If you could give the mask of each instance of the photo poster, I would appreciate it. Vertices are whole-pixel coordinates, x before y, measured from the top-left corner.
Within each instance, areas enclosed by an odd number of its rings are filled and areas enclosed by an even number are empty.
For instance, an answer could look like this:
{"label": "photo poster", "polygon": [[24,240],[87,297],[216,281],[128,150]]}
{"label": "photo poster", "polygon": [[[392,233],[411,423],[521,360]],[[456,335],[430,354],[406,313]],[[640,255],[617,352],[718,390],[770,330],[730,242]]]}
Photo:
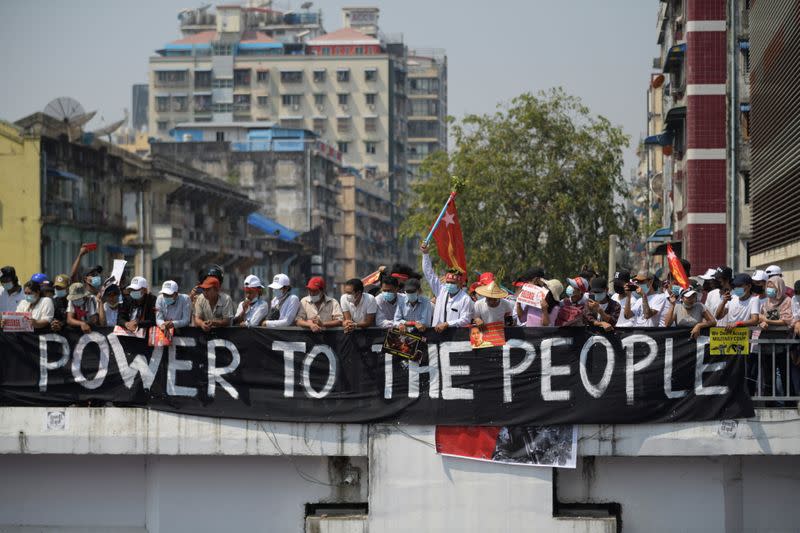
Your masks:
{"label": "photo poster", "polygon": [[505,322],[492,322],[481,326],[471,325],[470,336],[470,343],[472,347],[476,349],[499,346],[505,345]]}
{"label": "photo poster", "polygon": [[739,327],[735,328],[730,331],[726,331],[724,327],[712,327],[710,330],[710,336],[709,349],[711,354],[718,355],[745,355],[750,353],[750,330],[746,327]]}
{"label": "photo poster", "polygon": [[403,332],[396,328],[392,328],[387,331],[383,346],[383,352],[412,361],[419,362],[427,352],[427,338],[421,335],[412,333],[407,331]]}
{"label": "photo poster", "polygon": [[517,302],[525,305],[529,305],[537,308],[541,308],[541,304],[547,295],[548,289],[530,283],[526,283],[517,297]]}
{"label": "photo poster", "polygon": [[2,312],[3,326],[3,331],[7,333],[21,333],[32,332],[33,328],[30,313],[12,312]]}
{"label": "photo poster", "polygon": [[519,426],[437,426],[435,436],[437,453],[441,455],[490,462],[530,466],[565,468],[575,468],[577,461],[577,425],[521,425]]}

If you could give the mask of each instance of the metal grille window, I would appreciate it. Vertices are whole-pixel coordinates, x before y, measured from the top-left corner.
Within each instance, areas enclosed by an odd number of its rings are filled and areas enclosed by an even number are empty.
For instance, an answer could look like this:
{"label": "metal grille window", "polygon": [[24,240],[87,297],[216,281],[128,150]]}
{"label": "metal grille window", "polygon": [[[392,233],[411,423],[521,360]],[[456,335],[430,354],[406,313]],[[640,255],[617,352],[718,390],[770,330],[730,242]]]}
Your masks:
{"label": "metal grille window", "polygon": [[313,81],[316,83],[324,83],[326,80],[326,71],[324,70],[315,70],[313,73]]}
{"label": "metal grille window", "polygon": [[301,95],[297,94],[283,94],[282,97],[282,106],[300,106],[300,101]]}
{"label": "metal grille window", "polygon": [[342,132],[349,132],[351,128],[351,121],[350,117],[337,117],[337,131]]}
{"label": "metal grille window", "polygon": [[257,82],[260,83],[267,83],[269,80],[269,71],[257,71]]}
{"label": "metal grille window", "polygon": [[282,71],[281,74],[281,83],[302,83],[303,79],[303,71]]}
{"label": "metal grille window", "polygon": [[159,112],[164,112],[169,111],[169,96],[156,96],[155,98],[156,106],[156,110]]}
{"label": "metal grille window", "polygon": [[375,142],[365,142],[365,152],[368,154],[376,154],[377,150],[377,143]]}
{"label": "metal grille window", "polygon": [[378,121],[378,117],[364,117],[364,128],[366,132],[373,132],[377,131]]}
{"label": "metal grille window", "polygon": [[268,97],[266,96],[258,96],[257,99],[257,105],[260,107],[267,107],[269,102],[268,101]]}
{"label": "metal grille window", "polygon": [[349,82],[350,80],[350,71],[348,70],[338,70],[337,73],[337,82],[344,83]]}

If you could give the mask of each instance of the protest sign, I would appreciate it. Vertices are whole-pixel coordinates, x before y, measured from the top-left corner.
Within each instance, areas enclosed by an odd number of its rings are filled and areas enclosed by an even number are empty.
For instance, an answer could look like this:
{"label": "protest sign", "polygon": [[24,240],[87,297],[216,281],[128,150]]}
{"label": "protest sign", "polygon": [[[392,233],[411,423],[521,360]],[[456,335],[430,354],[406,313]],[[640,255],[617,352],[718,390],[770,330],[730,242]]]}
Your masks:
{"label": "protest sign", "polygon": [[3,331],[9,333],[32,332],[33,330],[30,313],[5,312],[2,313],[3,325]]}
{"label": "protest sign", "polygon": [[482,348],[498,346],[503,346],[505,343],[505,333],[504,335],[505,326],[504,322],[493,322],[479,326],[472,326],[470,333],[470,343],[473,348]]}
{"label": "protest sign", "polygon": [[750,329],[745,327],[740,327],[727,331],[722,327],[714,327],[710,329],[710,353],[718,355],[741,355],[750,353]]}
{"label": "protest sign", "polygon": [[526,283],[517,297],[517,302],[522,304],[529,305],[534,307],[541,308],[541,304],[547,294],[548,289],[530,283]]}

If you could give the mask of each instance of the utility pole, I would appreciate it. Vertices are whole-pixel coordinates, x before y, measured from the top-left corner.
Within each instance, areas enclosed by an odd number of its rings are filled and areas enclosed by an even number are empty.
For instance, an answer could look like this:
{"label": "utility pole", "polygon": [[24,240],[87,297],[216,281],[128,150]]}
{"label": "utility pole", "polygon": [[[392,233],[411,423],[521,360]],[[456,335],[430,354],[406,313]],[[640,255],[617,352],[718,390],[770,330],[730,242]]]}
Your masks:
{"label": "utility pole", "polygon": [[609,237],[609,243],[608,266],[608,280],[612,280],[617,269],[617,260],[616,253],[618,240],[618,236],[612,233]]}

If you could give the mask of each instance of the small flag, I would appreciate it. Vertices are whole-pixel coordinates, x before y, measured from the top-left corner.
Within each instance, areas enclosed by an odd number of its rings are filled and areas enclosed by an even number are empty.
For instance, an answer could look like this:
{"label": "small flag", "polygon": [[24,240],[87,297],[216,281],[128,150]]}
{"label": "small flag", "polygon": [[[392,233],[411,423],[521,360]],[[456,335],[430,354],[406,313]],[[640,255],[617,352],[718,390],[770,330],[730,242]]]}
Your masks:
{"label": "small flag", "polygon": [[689,283],[688,278],[682,264],[669,243],[667,245],[667,257],[670,271],[675,282],[683,288],[685,289],[689,287]]}
{"label": "small flag", "polygon": [[455,268],[466,274],[467,270],[467,266],[463,236],[458,216],[455,200],[455,191],[450,196],[438,219],[434,224],[426,241],[433,237],[437,244],[437,249],[440,257],[450,268]]}
{"label": "small flag", "polygon": [[361,279],[364,286],[373,284],[377,284],[380,278],[382,272],[380,269]]}

